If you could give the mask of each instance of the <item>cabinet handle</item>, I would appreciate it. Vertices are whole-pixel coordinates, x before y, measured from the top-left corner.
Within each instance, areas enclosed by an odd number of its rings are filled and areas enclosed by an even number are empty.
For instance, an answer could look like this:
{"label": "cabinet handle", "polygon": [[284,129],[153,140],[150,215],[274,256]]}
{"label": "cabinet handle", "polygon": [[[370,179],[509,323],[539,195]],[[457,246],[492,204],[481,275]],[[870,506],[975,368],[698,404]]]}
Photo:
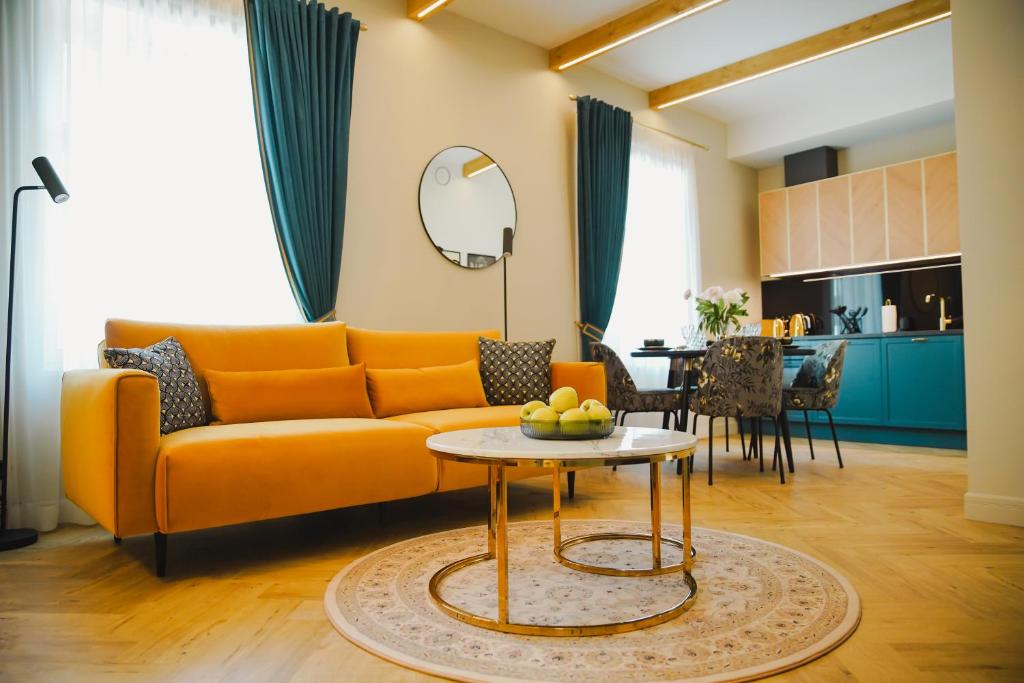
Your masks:
{"label": "cabinet handle", "polygon": [[927,342],[929,338],[925,337],[914,337],[913,339],[912,337],[912,342]]}

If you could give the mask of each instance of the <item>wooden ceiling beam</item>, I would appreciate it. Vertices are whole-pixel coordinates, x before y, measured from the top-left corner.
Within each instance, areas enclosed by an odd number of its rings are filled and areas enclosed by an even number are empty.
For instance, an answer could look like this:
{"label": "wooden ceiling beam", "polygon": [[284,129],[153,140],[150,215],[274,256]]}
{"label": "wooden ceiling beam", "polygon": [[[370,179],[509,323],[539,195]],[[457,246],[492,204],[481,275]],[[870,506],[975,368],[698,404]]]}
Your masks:
{"label": "wooden ceiling beam", "polygon": [[906,3],[809,37],[657,89],[649,93],[649,105],[656,110],[677,104],[736,85],[841,52],[943,19],[950,16],[950,0],[913,0]]}
{"label": "wooden ceiling beam", "polygon": [[549,51],[549,63],[552,70],[560,71],[582,63],[597,56],[646,34],[720,3],[725,0],[656,0],[575,38]]}
{"label": "wooden ceiling beam", "polygon": [[436,13],[452,2],[454,0],[407,0],[407,16],[413,20],[421,21]]}

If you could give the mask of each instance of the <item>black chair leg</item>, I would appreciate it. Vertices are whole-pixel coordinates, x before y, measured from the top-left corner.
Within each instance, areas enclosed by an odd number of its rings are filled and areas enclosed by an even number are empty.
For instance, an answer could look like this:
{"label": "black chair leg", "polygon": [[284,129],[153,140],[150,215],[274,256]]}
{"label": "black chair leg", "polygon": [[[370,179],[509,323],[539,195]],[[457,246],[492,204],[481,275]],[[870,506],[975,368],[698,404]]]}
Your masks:
{"label": "black chair leg", "polygon": [[775,436],[774,447],[774,451],[773,470],[774,468],[774,463],[777,462],[780,475],[780,483],[785,485],[785,472],[786,468],[783,460],[783,456],[780,438],[780,430],[777,419],[773,417],[772,419],[774,427]]}
{"label": "black chair leg", "polygon": [[825,410],[827,415],[835,446],[839,467],[843,468],[844,466],[841,455],[833,419],[830,410]]}
{"label": "black chair leg", "polygon": [[708,445],[709,449],[708,460],[708,484],[709,486],[713,485],[713,429],[714,417],[709,415],[708,432]]}
{"label": "black chair leg", "polygon": [[755,418],[752,422],[752,427],[753,429],[751,438],[752,446],[752,450],[756,445],[756,452],[759,463],[759,471],[764,473],[763,452],[762,425],[762,418]]}
{"label": "black chair leg", "polygon": [[809,421],[808,411],[804,410],[803,412],[806,432],[809,445],[811,459],[814,460],[815,458],[812,435],[810,426]]}
{"label": "black chair leg", "polygon": [[743,455],[743,459],[746,460],[748,459],[748,453],[747,455],[745,436],[743,424],[743,418],[738,416],[736,419],[739,433],[741,440],[741,448]]}
{"label": "black chair leg", "polygon": [[165,577],[166,573],[167,543],[167,535],[160,532],[154,533],[155,547],[155,566],[157,577]]}
{"label": "black chair leg", "polygon": [[730,439],[729,418],[725,416],[724,420],[725,426],[725,451],[728,452],[730,451]]}
{"label": "black chair leg", "polygon": [[568,471],[567,474],[567,478],[568,498],[573,500],[574,496],[575,486],[576,471]]}

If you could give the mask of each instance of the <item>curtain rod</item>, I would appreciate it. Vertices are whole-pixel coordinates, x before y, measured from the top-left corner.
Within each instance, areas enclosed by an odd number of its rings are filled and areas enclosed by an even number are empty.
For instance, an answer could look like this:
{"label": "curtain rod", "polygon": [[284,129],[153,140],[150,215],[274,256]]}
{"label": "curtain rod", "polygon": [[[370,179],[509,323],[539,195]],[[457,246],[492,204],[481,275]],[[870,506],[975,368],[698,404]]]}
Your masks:
{"label": "curtain rod", "polygon": [[[640,123],[634,120],[634,124],[662,134],[695,147],[697,147],[706,151],[710,151],[710,147],[701,143],[685,138],[672,134],[657,128]],[[572,101],[576,101],[578,96],[570,94],[569,99]]]}

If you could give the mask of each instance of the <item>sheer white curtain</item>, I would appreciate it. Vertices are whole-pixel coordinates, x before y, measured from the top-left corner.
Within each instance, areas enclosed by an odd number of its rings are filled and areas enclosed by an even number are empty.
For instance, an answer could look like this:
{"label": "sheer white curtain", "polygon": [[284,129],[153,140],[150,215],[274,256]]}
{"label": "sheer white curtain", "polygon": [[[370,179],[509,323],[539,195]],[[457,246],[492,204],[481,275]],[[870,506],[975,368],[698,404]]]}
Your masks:
{"label": "sheer white curtain", "polygon": [[38,184],[29,162],[37,155],[49,156],[72,196],[68,202],[56,207],[43,192],[24,194],[21,205],[12,398],[11,524],[50,530],[61,519],[84,521],[61,495],[59,472],[59,385],[63,369],[96,366],[96,349],[106,317],[217,323],[297,322],[299,318],[278,253],[263,182],[253,114],[241,1],[229,0],[5,0],[0,3],[0,42],[2,46],[2,169],[6,244],[12,188],[20,184]]}
{"label": "sheer white curtain", "polygon": [[682,298],[686,289],[698,290],[700,280],[700,256],[696,182],[692,147],[651,129],[633,125],[626,224],[621,266],[614,307],[604,339],[622,358],[640,388],[664,388],[668,370],[667,360],[630,358],[629,354],[647,338],[664,338],[669,345],[680,343],[682,326],[697,323],[693,306]]}

